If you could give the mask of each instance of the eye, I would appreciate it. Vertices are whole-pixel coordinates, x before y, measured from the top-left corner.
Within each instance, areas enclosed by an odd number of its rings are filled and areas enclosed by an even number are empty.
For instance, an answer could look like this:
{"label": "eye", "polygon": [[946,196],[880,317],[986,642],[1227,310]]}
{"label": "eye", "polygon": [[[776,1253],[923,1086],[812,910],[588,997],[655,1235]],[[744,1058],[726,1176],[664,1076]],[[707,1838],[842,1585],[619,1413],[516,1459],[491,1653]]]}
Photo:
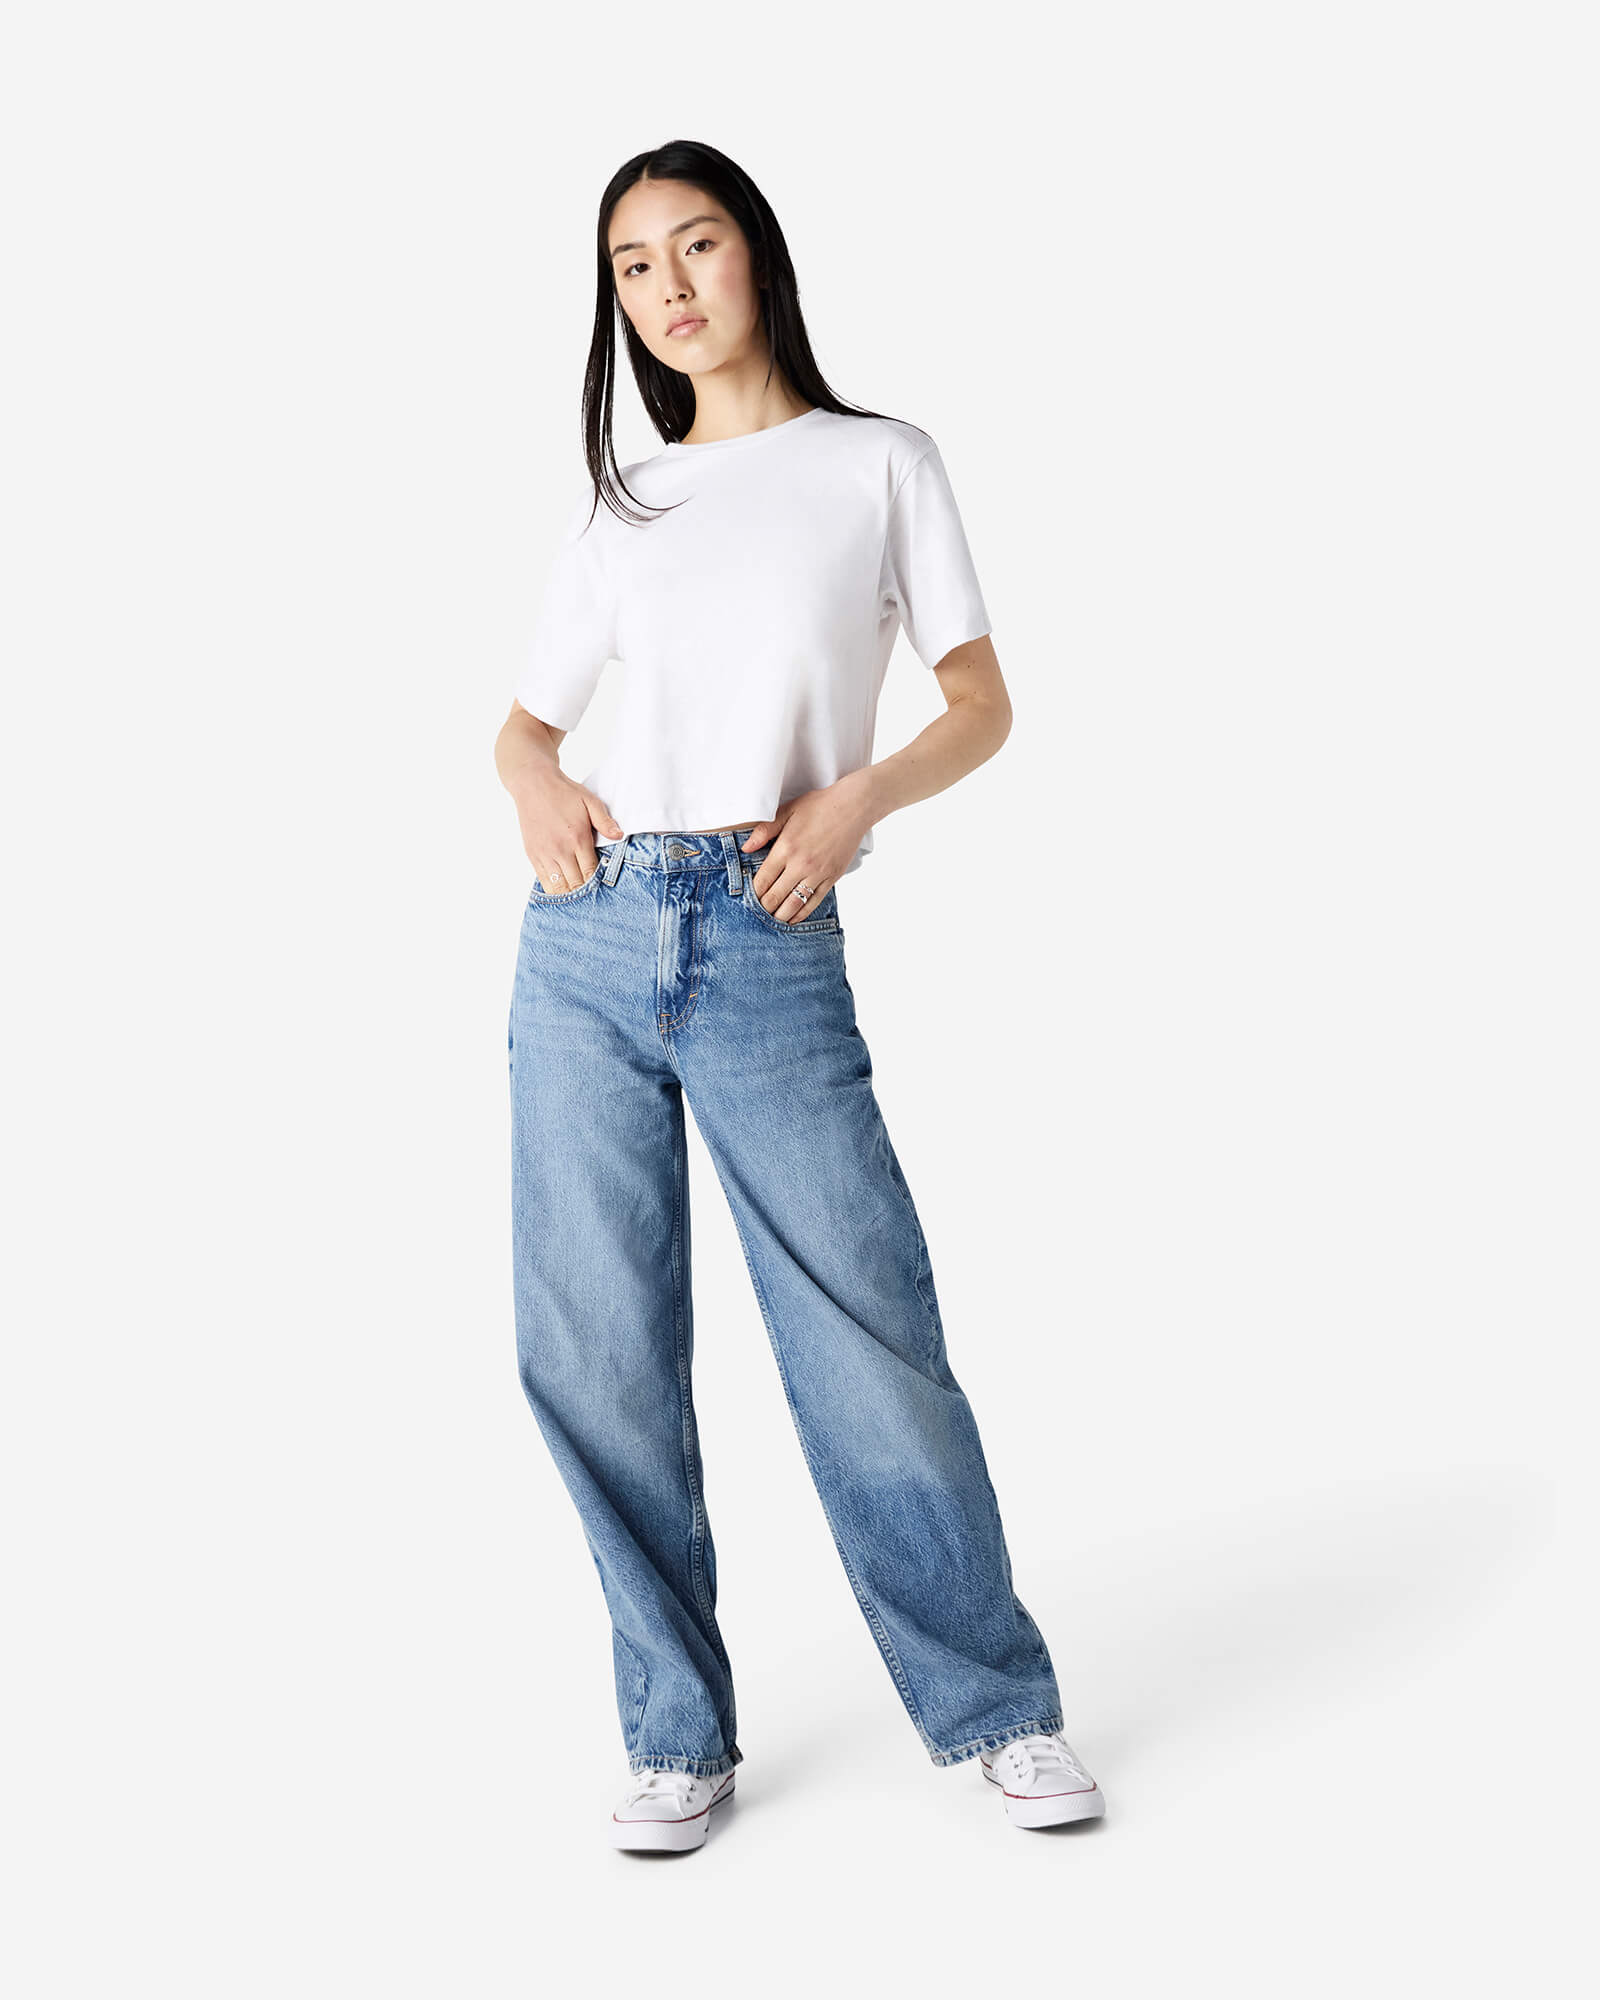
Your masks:
{"label": "eye", "polygon": [[[620,277],[626,278],[632,275],[635,271],[648,268],[643,260],[637,260],[621,270]],[[713,239],[702,238],[696,240],[687,247],[690,252],[703,247],[708,249],[716,247]]]}

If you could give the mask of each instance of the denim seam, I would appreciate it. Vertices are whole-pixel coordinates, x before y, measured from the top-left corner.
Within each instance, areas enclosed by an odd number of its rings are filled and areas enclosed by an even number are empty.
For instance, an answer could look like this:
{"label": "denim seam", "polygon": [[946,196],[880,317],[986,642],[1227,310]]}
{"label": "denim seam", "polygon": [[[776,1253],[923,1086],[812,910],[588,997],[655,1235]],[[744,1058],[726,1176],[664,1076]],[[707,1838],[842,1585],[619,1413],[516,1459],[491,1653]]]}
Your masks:
{"label": "denim seam", "polygon": [[[987,1498],[1001,1553],[1002,1572],[1020,1625],[1026,1628],[1024,1635],[1042,1675],[1055,1681],[1054,1663],[1041,1629],[1016,1591],[1013,1566],[997,1494],[980,1438],[977,1442],[978,1469]],[[973,1422],[976,1433],[976,1417],[974,1412]]]}
{"label": "denim seam", "polygon": [[[672,874],[723,873],[726,863],[719,857],[706,857],[694,862],[674,862],[669,866],[631,857],[624,861],[624,867],[664,875]],[[742,857],[748,862],[757,862],[757,854]]]}
{"label": "denim seam", "polygon": [[669,1018],[660,1024],[664,1032],[675,1030],[686,1023],[693,1011],[699,988],[698,983],[704,942],[703,891],[697,891],[691,902],[691,964],[689,976],[689,990],[684,1008],[676,1018]]}
{"label": "denim seam", "polygon": [[673,1753],[634,1752],[629,1757],[629,1771],[636,1773],[647,1768],[667,1769],[705,1777],[720,1776],[734,1769],[743,1759],[743,1754],[736,1744],[719,1758],[695,1758]]}
{"label": "denim seam", "polygon": [[[980,1437],[977,1441],[977,1463],[1001,1553],[1002,1573],[1012,1597],[1019,1624],[1027,1628],[1024,1635],[1043,1675],[1055,1681],[1054,1663],[1041,1629],[1016,1591],[1013,1565],[997,1494]],[[977,1429],[975,1412],[972,1419],[975,1435]]]}
{"label": "denim seam", "polygon": [[642,1724],[648,1701],[649,1671],[643,1656],[619,1629],[614,1631],[614,1639],[634,1668],[635,1684],[629,1711],[624,1715],[624,1733],[626,1738],[634,1738]]}
{"label": "denim seam", "polygon": [[958,1745],[933,1749],[932,1760],[936,1766],[945,1766],[974,1757],[984,1750],[997,1749],[1026,1735],[1059,1733],[1063,1726],[1063,1716],[1059,1712],[1040,1718],[1011,1726],[1002,1731],[978,1737]]}
{"label": "denim seam", "polygon": [[691,1501],[691,1574],[698,1606],[706,1622],[707,1631],[729,1682],[729,1703],[724,1732],[731,1739],[736,1734],[731,1665],[722,1642],[704,1571],[704,1547],[709,1525],[702,1492],[692,1430],[692,1395],[684,1317],[685,1277],[682,1253],[682,1222],[686,1196],[683,1147],[681,1130],[674,1143],[674,1220],[672,1249],[676,1354],[680,1387],[681,1437],[686,1483]]}
{"label": "denim seam", "polygon": [[896,1683],[906,1710],[931,1755],[935,1747],[921,1716],[895,1648],[877,1612],[865,1594],[836,1527],[817,1474],[774,1327],[768,1302],[745,1238],[744,1227],[730,1201],[730,1210],[772,1349],[796,1433],[831,1536],[853,1592]]}
{"label": "denim seam", "polygon": [[691,1502],[691,1574],[698,1606],[705,1613],[704,1591],[701,1570],[702,1542],[702,1505],[690,1441],[690,1389],[685,1348],[682,1225],[684,1196],[682,1155],[676,1132],[673,1147],[673,1200],[674,1214],[672,1239],[673,1310],[676,1361],[680,1390],[680,1437],[686,1486]]}
{"label": "denim seam", "polygon": [[917,1267],[913,1275],[913,1286],[927,1314],[932,1338],[925,1360],[928,1365],[936,1365],[944,1337],[941,1320],[933,1300],[922,1288],[922,1274],[925,1268],[932,1281],[931,1262],[924,1233],[909,1189],[885,1130],[889,1176],[904,1204],[918,1242]]}

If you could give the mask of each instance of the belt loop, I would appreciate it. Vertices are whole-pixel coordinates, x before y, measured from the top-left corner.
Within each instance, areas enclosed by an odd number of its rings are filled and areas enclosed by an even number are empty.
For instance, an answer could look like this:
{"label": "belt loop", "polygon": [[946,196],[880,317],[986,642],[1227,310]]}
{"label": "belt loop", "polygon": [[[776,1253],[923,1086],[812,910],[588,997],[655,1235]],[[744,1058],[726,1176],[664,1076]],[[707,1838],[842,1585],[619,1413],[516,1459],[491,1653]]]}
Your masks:
{"label": "belt loop", "polygon": [[614,885],[623,866],[627,848],[632,838],[632,834],[626,834],[613,843],[604,865],[603,882],[608,886]]}
{"label": "belt loop", "polygon": [[742,863],[735,832],[725,831],[720,835],[728,870],[728,892],[734,895],[742,895],[743,883]]}

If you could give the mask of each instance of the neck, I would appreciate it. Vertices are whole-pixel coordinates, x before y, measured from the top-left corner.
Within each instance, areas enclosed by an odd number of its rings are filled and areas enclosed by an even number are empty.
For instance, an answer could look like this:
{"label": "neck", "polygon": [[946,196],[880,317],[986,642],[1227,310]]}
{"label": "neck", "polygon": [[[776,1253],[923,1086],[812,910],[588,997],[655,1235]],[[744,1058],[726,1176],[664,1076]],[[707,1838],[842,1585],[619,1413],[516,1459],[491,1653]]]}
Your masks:
{"label": "neck", "polygon": [[720,441],[766,429],[803,414],[813,407],[778,374],[768,378],[765,355],[744,365],[730,364],[695,379],[695,416],[682,442],[692,444]]}

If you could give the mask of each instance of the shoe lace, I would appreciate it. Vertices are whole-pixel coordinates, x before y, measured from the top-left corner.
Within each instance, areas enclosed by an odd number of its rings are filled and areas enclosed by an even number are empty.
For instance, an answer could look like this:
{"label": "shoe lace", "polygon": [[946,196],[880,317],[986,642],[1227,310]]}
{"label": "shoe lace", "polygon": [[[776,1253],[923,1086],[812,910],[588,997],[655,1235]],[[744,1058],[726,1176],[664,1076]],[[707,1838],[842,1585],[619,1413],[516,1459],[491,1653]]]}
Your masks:
{"label": "shoe lace", "polygon": [[651,1767],[637,1775],[627,1794],[626,1803],[632,1805],[646,1799],[667,1796],[671,1797],[682,1811],[686,1811],[692,1800],[697,1780],[693,1774]]}
{"label": "shoe lace", "polygon": [[1006,1747],[1005,1752],[1021,1765],[1025,1760],[1041,1778],[1066,1779],[1089,1787],[1093,1781],[1066,1740],[1058,1733],[1021,1737]]}

